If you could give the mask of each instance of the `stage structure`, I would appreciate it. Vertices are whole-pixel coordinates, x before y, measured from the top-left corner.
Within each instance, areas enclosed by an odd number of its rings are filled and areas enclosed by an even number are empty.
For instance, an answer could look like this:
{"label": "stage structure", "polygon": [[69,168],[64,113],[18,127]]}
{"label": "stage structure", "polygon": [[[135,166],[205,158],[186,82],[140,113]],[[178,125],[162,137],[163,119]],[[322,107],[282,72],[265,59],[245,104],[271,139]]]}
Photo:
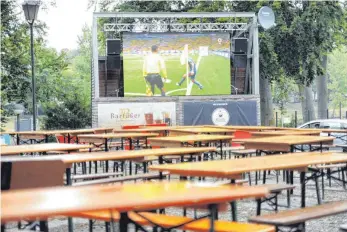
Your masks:
{"label": "stage structure", "polygon": [[[252,12],[205,12],[201,13],[191,12],[148,12],[144,13],[138,12],[120,12],[108,13],[95,12],[93,16],[92,39],[92,102],[93,126],[106,126],[103,122],[103,118],[107,118],[108,122],[111,117],[125,121],[122,123],[117,122],[117,124],[130,124],[134,122],[132,117],[141,117],[140,113],[132,114],[129,104],[139,102],[165,102],[176,105],[174,111],[169,113],[175,115],[176,124],[183,124],[184,118],[184,103],[194,101],[219,102],[216,107],[220,104],[230,105],[230,101],[251,101],[256,102],[256,109],[253,110],[259,124],[259,57],[258,34],[258,21],[256,13]],[[111,97],[102,95],[99,87],[101,84],[100,70],[106,71],[102,66],[104,63],[107,68],[106,50],[100,46],[99,36],[103,33],[105,39],[122,39],[123,33],[230,33],[232,42],[239,37],[247,40],[245,59],[245,78],[244,87],[245,91],[241,96],[236,86],[230,86],[233,91],[233,95],[213,96],[186,96],[148,97],[144,98],[138,97],[119,97],[119,93],[124,86],[119,85],[119,88],[113,90],[115,94]],[[118,113],[111,112],[104,113],[99,111],[105,108],[105,104],[108,104],[108,109],[112,108],[112,104],[118,105],[123,104]],[[167,115],[167,112],[157,112],[157,115],[152,115],[154,121],[162,115]],[[181,23],[187,19],[195,23]],[[138,106],[137,112],[146,110]],[[210,19],[214,23],[206,23],[206,19]],[[222,18],[225,19],[223,23],[217,21]],[[249,113],[253,109],[247,109]],[[228,115],[233,119],[234,115]],[[239,111],[239,116],[243,113]],[[148,115],[145,111],[144,115]],[[105,86],[107,90],[107,84]]]}

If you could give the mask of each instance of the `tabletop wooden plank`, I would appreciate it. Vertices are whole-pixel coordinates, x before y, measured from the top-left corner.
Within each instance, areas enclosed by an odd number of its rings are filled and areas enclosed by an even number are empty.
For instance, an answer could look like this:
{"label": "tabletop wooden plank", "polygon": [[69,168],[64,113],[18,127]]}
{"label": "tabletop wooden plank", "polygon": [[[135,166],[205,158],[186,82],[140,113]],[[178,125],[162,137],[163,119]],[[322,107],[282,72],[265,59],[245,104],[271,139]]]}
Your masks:
{"label": "tabletop wooden plank", "polygon": [[254,132],[250,132],[253,138],[254,137],[262,137],[275,136],[292,135],[311,135],[318,136],[320,135],[320,131],[306,131],[288,130],[280,130],[278,131],[268,131]]}
{"label": "tabletop wooden plank", "polygon": [[171,142],[181,142],[200,141],[213,141],[226,140],[230,140],[235,137],[234,136],[226,135],[213,135],[200,134],[196,135],[192,135],[176,136],[161,137],[155,138],[149,138],[148,141],[152,142],[156,141]]}
{"label": "tabletop wooden plank", "polygon": [[194,176],[217,177],[228,177],[254,171],[271,170],[281,170],[305,168],[311,165],[330,163],[342,163],[347,162],[347,156],[345,153],[319,152],[303,152],[301,153],[290,153],[283,155],[276,155],[229,160],[223,160],[199,162],[195,162],[175,164],[170,164],[151,166],[148,169],[160,171],[167,171],[171,174],[175,174],[185,176]]}
{"label": "tabletop wooden plank", "polygon": [[9,146],[1,147],[1,156],[12,155],[18,155],[22,153],[40,152],[57,151],[73,151],[81,149],[89,148],[91,147],[90,145],[80,144],[75,144],[55,143],[45,143],[43,144],[37,144],[21,145]]}
{"label": "tabletop wooden plank", "polygon": [[129,160],[151,156],[185,155],[194,154],[200,154],[204,152],[211,152],[216,151],[216,147],[185,147],[183,148],[172,148],[150,149],[125,151],[94,152],[86,153],[76,153],[78,154],[71,153],[68,155],[55,155],[35,157],[6,157],[2,158],[1,162],[12,162],[26,160],[53,160],[60,159],[66,164],[70,164],[82,162],[94,161],[117,160]]}
{"label": "tabletop wooden plank", "polygon": [[279,127],[267,126],[235,126],[232,125],[228,126],[216,126],[212,125],[208,127],[222,128],[234,130],[252,131],[272,130],[280,130],[283,129]]}
{"label": "tabletop wooden plank", "polygon": [[193,128],[175,128],[169,129],[170,133],[171,131],[178,132],[187,132],[196,134],[205,133],[231,133],[235,132],[235,130],[226,128],[222,128],[206,127],[195,127]]}
{"label": "tabletop wooden plank", "polygon": [[18,131],[6,132],[7,134],[14,135],[24,135],[31,136],[29,135],[35,136],[40,135],[44,136],[45,135],[50,135],[69,134],[78,134],[93,133],[97,131],[111,131],[114,129],[112,128],[90,128],[86,129],[70,129],[54,130],[50,130],[32,131]]}
{"label": "tabletop wooden plank", "polygon": [[159,135],[155,133],[106,133],[104,134],[88,134],[78,135],[78,138],[99,139],[103,139],[120,138],[138,138],[151,137],[155,137]]}
{"label": "tabletop wooden plank", "polygon": [[290,151],[290,147],[293,145],[301,145],[318,144],[322,143],[323,144],[333,144],[334,137],[319,136],[297,135],[289,135],[287,136],[276,136],[256,138],[242,139],[242,142],[246,150],[247,149],[256,149],[260,150],[279,151]]}
{"label": "tabletop wooden plank", "polygon": [[127,129],[114,129],[113,132],[116,133],[122,133],[145,132],[160,132],[170,130],[168,129],[173,128],[169,126],[161,127],[157,126],[159,127],[149,127],[143,128]]}
{"label": "tabletop wooden plank", "polygon": [[149,210],[170,207],[175,207],[192,206],[223,203],[245,198],[262,197],[268,195],[268,189],[260,186],[211,186],[195,183],[170,181],[172,182],[141,183],[105,186],[69,187],[43,188],[42,189],[24,190],[4,191],[1,195],[1,219],[2,223],[24,219],[45,219],[49,217],[93,210],[103,210],[114,209],[120,212],[126,212],[136,210]]}

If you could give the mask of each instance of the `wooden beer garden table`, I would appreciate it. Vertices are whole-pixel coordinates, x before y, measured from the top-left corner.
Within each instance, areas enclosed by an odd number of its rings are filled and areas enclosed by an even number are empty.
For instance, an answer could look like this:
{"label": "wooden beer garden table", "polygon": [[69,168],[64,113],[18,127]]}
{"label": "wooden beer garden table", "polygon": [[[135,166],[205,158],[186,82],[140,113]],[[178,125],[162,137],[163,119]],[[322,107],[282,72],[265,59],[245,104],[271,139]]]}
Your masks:
{"label": "wooden beer garden table", "polygon": [[53,130],[33,131],[29,131],[9,132],[5,132],[8,134],[13,137],[16,137],[16,141],[18,145],[22,142],[24,142],[27,140],[33,141],[36,143],[41,143],[43,142],[48,143],[48,140],[50,136],[56,135],[60,135],[64,136],[64,139],[67,138],[67,142],[70,143],[71,137],[75,136],[79,134],[103,133],[112,132],[113,128],[92,128],[88,129],[82,129],[60,130]]}
{"label": "wooden beer garden table", "polygon": [[287,131],[285,130],[282,130],[278,131],[266,131],[254,132],[250,132],[252,136],[252,138],[268,137],[273,136],[293,135],[300,135],[298,136],[307,135],[311,135],[318,136],[320,135],[320,131],[297,131],[291,130]]}
{"label": "wooden beer garden table", "polygon": [[158,136],[158,134],[152,133],[107,133],[105,134],[89,134],[79,135],[77,136],[80,143],[81,142],[88,142],[88,143],[96,145],[96,143],[100,143],[105,145],[105,151],[109,151],[108,141],[114,139],[121,139],[122,148],[123,146],[123,139],[128,139],[129,141],[129,149],[132,150],[132,139],[136,139],[145,138],[145,142],[147,147],[147,141],[148,137],[154,137]]}
{"label": "wooden beer garden table", "polygon": [[276,151],[289,152],[293,152],[296,145],[308,145],[319,144],[322,151],[322,144],[333,144],[334,137],[313,136],[303,135],[285,135],[281,136],[276,136],[257,138],[253,138],[238,140],[242,142],[245,149],[254,149],[262,151]]}
{"label": "wooden beer garden table", "polygon": [[116,133],[145,133],[143,132],[152,133],[161,133],[165,135],[166,137],[168,130],[169,132],[170,128],[174,128],[170,126],[154,126],[152,127],[148,127],[142,128],[144,127],[139,128],[129,129],[114,129],[113,132]]}
{"label": "wooden beer garden table", "polygon": [[89,148],[91,147],[90,145],[82,144],[75,144],[55,143],[46,143],[42,144],[35,144],[23,145],[5,146],[1,147],[1,156],[4,156],[19,155],[23,153],[46,152],[51,151],[66,151],[70,152],[73,151],[77,151],[81,149]]}
{"label": "wooden beer garden table", "polygon": [[202,146],[202,142],[219,142],[220,144],[220,151],[222,156],[223,150],[223,142],[227,142],[225,141],[231,142],[231,141],[234,137],[235,136],[225,135],[214,135],[196,134],[198,135],[193,135],[173,136],[154,138],[149,138],[148,141],[153,145],[164,147],[182,147],[190,144],[191,143],[195,143],[197,142],[200,148]]}
{"label": "wooden beer garden table", "polygon": [[154,156],[158,157],[159,164],[163,164],[163,157],[168,156],[177,155],[183,157],[186,155],[194,156],[192,155],[198,155],[205,152],[212,152],[216,151],[216,147],[184,147],[180,148],[171,148],[149,149],[140,150],[122,151],[97,152],[83,153],[78,153],[76,154],[72,153],[68,155],[53,155],[41,157],[14,157],[2,158],[1,162],[12,162],[24,160],[32,161],[53,160],[59,159],[63,161],[64,164],[66,164],[66,173],[67,185],[71,185],[71,168],[72,164],[77,163],[93,161],[126,160],[130,161],[136,159]]}
{"label": "wooden beer garden table", "polygon": [[224,128],[205,127],[195,127],[191,128],[175,128],[169,129],[170,133],[170,135],[181,135],[198,134],[225,134],[223,135],[231,134],[235,132],[235,130]]}
{"label": "wooden beer garden table", "polygon": [[[47,218],[87,211],[102,210],[110,210],[110,217],[114,209],[120,213],[119,228],[120,232],[128,231],[128,225],[132,223],[128,216],[128,212],[133,211],[138,212],[158,209],[170,207],[188,207],[206,205],[208,206],[211,225],[214,224],[214,216],[217,211],[217,206],[224,203],[246,198],[255,198],[265,197],[269,192],[267,188],[258,186],[202,186],[198,184],[190,182],[174,182],[141,183],[118,185],[78,187],[60,187],[23,190],[4,191],[1,195],[1,222],[4,224],[12,221],[29,220],[47,220]],[[214,231],[213,226],[209,231]]]}
{"label": "wooden beer garden table", "polygon": [[151,166],[148,169],[164,172],[168,172],[171,174],[175,174],[183,176],[228,178],[233,181],[239,178],[244,173],[255,171],[278,170],[296,170],[300,172],[301,190],[301,206],[305,208],[305,196],[306,182],[311,179],[314,174],[310,177],[306,177],[307,170],[316,171],[312,168],[308,168],[312,165],[346,163],[347,161],[347,155],[343,153],[323,152],[304,152],[300,153],[289,153],[285,155],[277,155],[258,157],[245,158],[241,159],[194,162],[175,164],[170,164]]}
{"label": "wooden beer garden table", "polygon": [[205,126],[208,127],[222,128],[226,129],[235,130],[252,131],[256,131],[271,130],[281,130],[286,128],[275,127],[271,126],[231,126],[215,126],[211,125],[213,126]]}

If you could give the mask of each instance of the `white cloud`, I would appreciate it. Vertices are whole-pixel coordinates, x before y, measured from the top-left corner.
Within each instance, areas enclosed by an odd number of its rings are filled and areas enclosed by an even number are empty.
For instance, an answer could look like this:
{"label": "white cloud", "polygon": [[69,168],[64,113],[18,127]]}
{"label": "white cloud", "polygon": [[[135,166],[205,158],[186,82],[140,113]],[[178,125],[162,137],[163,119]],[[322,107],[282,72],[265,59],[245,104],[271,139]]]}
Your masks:
{"label": "white cloud", "polygon": [[38,17],[39,20],[46,23],[48,27],[47,35],[46,39],[48,43],[48,46],[55,48],[59,51],[66,48],[71,49],[77,48],[77,36],[81,34],[81,31],[84,24],[91,26],[92,24],[92,9],[87,10],[88,0],[56,0],[56,7],[50,7],[47,12],[40,10]]}

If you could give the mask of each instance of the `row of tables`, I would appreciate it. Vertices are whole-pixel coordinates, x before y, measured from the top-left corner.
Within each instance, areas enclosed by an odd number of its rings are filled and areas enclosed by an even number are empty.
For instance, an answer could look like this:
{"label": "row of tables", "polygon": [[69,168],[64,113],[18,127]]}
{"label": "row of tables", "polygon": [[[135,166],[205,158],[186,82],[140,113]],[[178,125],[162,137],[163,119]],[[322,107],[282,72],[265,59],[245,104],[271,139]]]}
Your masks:
{"label": "row of tables", "polygon": [[[192,127],[186,128],[154,127],[124,130],[112,130],[113,133],[95,134],[78,133],[68,132],[59,132],[62,134],[79,137],[79,142],[94,143],[103,143],[107,152],[73,153],[66,155],[35,157],[29,158],[33,160],[52,159],[61,159],[67,166],[67,177],[73,163],[108,160],[129,160],[151,156],[159,156],[159,165],[149,167],[150,170],[169,173],[173,175],[227,178],[232,182],[243,174],[251,171],[274,170],[296,170],[300,172],[301,181],[302,207],[305,207],[305,183],[306,173],[311,165],[330,163],[347,163],[347,157],[344,153],[322,152],[300,153],[288,153],[284,155],[277,155],[242,159],[173,164],[163,164],[162,157],[169,155],[177,155],[196,154],[216,151],[216,147],[205,147],[203,143],[218,142],[222,151],[223,143],[230,143],[234,138],[231,134],[241,127]],[[120,227],[121,231],[126,231],[124,224],[129,223],[127,212],[149,210],[171,207],[186,207],[194,205],[208,205],[212,216],[218,204],[246,198],[263,197],[269,193],[267,188],[259,186],[217,186],[188,182],[159,182],[153,183],[130,184],[109,186],[64,187],[23,191],[19,190],[3,192],[1,197],[2,205],[2,223],[24,219],[43,219],[54,216],[63,215],[68,215],[72,213],[91,210],[116,210],[121,213]],[[319,131],[285,131],[279,128],[257,127],[249,127],[254,138],[241,140],[246,149],[271,150],[289,152],[294,150],[294,146],[304,144],[332,144],[334,138],[317,136]],[[23,159],[23,157],[13,156],[23,153],[53,151],[73,151],[90,148],[90,144],[39,144],[2,147],[1,156],[10,156],[2,158],[2,162],[12,162]],[[129,139],[130,148],[133,139],[143,138],[153,146],[170,147],[163,149],[150,149],[131,151],[108,151],[108,141],[115,138],[122,139]],[[176,136],[156,137],[161,131]],[[199,147],[186,147],[194,144]],[[45,135],[52,135],[53,132]]]}

